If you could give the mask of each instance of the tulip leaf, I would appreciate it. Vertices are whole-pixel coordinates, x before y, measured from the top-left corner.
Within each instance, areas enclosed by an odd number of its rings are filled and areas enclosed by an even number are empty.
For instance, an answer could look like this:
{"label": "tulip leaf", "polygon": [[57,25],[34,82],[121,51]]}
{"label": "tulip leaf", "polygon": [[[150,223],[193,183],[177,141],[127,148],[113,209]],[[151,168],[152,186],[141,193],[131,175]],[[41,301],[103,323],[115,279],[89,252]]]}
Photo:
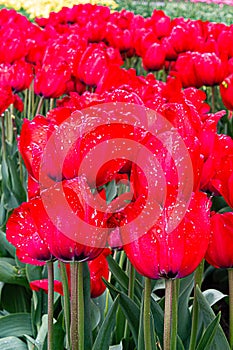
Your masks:
{"label": "tulip leaf", "polygon": [[111,346],[110,345],[109,350],[123,350],[123,347],[121,342],[120,344]]}
{"label": "tulip leaf", "polygon": [[210,306],[212,306],[216,303],[228,295],[222,293],[219,291],[215,289],[208,289],[203,292],[203,294],[208,302]]}
{"label": "tulip leaf", "polygon": [[102,324],[94,343],[92,350],[109,350],[110,343],[111,341],[111,337],[112,331],[116,322],[116,318],[115,318],[119,300],[118,296],[114,301],[103,323]]}
{"label": "tulip leaf", "polygon": [[[196,295],[199,307],[199,311],[202,316],[205,327],[208,327],[213,320],[215,319],[215,315],[212,309],[204,296],[200,290],[198,286],[196,288]],[[219,324],[214,338],[211,346],[211,350],[220,350],[218,349],[230,350],[229,344],[223,331],[220,325]]]}
{"label": "tulip leaf", "polygon": [[140,312],[139,308],[136,303],[125,294],[125,293],[118,290],[112,285],[105,280],[104,281],[113,297],[113,298],[119,296],[119,303],[124,314],[129,324],[130,329],[132,333],[135,344],[137,344],[137,342],[139,327]]}
{"label": "tulip leaf", "polygon": [[12,336],[8,336],[10,337],[5,337],[1,339],[0,340],[0,349],[3,350],[13,350],[11,349],[18,350],[26,350],[28,349],[26,344],[22,341],[16,337]]}
{"label": "tulip leaf", "polygon": [[209,325],[206,329],[196,349],[197,350],[204,350],[208,348],[212,342],[217,331],[219,324],[221,316],[220,312]]}
{"label": "tulip leaf", "polygon": [[190,275],[180,281],[180,292],[178,304],[178,318],[183,321],[182,322],[178,322],[178,333],[183,343],[187,345],[186,343],[189,341],[190,332],[191,328],[191,314],[189,308],[189,303],[190,295],[192,291],[193,287],[193,275]]}
{"label": "tulip leaf", "polygon": [[[120,285],[123,289],[125,291],[127,291],[128,290],[129,280],[128,276],[126,274],[120,267],[116,261],[115,261],[111,255],[110,254],[107,258],[108,264],[109,264],[109,268],[111,271],[116,280]],[[141,300],[141,296],[143,288],[139,281],[136,278],[135,283],[135,295],[139,298],[137,299]]]}
{"label": "tulip leaf", "polygon": [[[144,302],[141,303],[140,314],[139,333],[138,337],[138,341],[137,350],[143,350],[145,349],[144,336]],[[157,346],[156,345],[157,343],[156,336],[154,328],[154,318],[151,312],[150,314],[150,319],[151,337],[151,349],[153,350],[157,350]],[[144,300],[144,293],[143,291],[142,300]]]}
{"label": "tulip leaf", "polygon": [[3,260],[0,260],[0,280],[3,282],[12,284],[16,284],[28,287],[28,283],[26,277],[24,269],[21,269],[15,266],[13,266],[7,262]]}
{"label": "tulip leaf", "polygon": [[155,300],[153,295],[152,294],[151,301],[151,310],[154,320],[154,325],[157,336],[161,344],[163,344],[163,337],[164,319],[164,313],[160,305]]}
{"label": "tulip leaf", "polygon": [[23,286],[17,285],[7,284],[5,283],[2,289],[1,294],[1,304],[4,309],[11,313],[24,312],[30,312],[31,310],[31,291]]}
{"label": "tulip leaf", "polygon": [[5,337],[11,336],[13,335],[19,337],[24,335],[28,335],[32,336],[32,334],[31,315],[28,313],[14,313],[16,314],[11,314],[4,316],[0,317],[0,338]]}
{"label": "tulip leaf", "polygon": [[2,248],[3,246],[5,250],[13,257],[15,256],[15,251],[16,251],[15,247],[11,244],[10,244],[6,238],[6,234],[2,231],[0,229],[0,245]]}

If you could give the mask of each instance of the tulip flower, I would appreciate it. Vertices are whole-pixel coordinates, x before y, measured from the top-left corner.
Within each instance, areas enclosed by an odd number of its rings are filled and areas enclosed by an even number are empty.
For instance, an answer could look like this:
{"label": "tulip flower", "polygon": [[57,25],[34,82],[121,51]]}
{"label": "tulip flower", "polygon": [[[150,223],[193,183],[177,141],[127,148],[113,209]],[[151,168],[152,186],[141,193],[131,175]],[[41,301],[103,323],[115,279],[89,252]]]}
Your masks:
{"label": "tulip flower", "polygon": [[233,212],[226,212],[222,214],[218,213],[212,213],[211,220],[211,236],[207,251],[205,257],[208,263],[212,265],[217,268],[233,268],[233,258],[232,251],[233,235],[232,231],[233,219]]}
{"label": "tulip flower", "polygon": [[[101,253],[105,244],[105,240],[106,230],[94,238],[90,232],[84,232],[85,224],[81,225],[79,220],[72,229],[68,219],[72,212],[85,223],[99,227],[104,227],[104,213],[96,211],[86,203],[87,197],[92,198],[90,190],[86,184],[84,179],[73,179],[62,183],[64,193],[70,206],[65,215],[65,208],[61,201],[57,196],[62,193],[58,183],[43,193],[47,199],[46,203],[50,203],[50,208],[46,207],[43,202],[43,197],[38,197],[31,199],[28,203],[24,203],[18,208],[14,210],[7,223],[7,238],[21,253],[25,257],[42,261],[50,260],[52,256],[65,261],[77,260],[81,261],[93,259]],[[86,241],[86,245],[82,242]],[[90,241],[90,246],[87,245]]]}
{"label": "tulip flower", "polygon": [[[90,288],[91,298],[96,298],[103,294],[106,289],[106,286],[103,281],[102,278],[108,279],[109,274],[109,270],[108,265],[106,258],[111,253],[110,249],[106,248],[98,257],[93,260],[88,261],[88,265],[90,274]],[[32,290],[38,291],[41,289],[48,293],[48,282],[47,278],[42,280],[37,280],[30,282],[30,286]],[[63,295],[63,289],[62,284],[59,280],[54,280],[54,291],[62,295]],[[67,275],[68,279],[69,287],[70,289],[70,265],[66,264]]]}
{"label": "tulip flower", "polygon": [[233,103],[232,99],[233,91],[233,74],[230,75],[224,79],[220,85],[220,92],[222,99],[223,103],[228,110],[233,111]]}
{"label": "tulip flower", "polygon": [[7,85],[4,85],[0,84],[0,117],[4,111],[8,108],[10,104],[14,102],[14,95],[13,95],[11,87]]}
{"label": "tulip flower", "polygon": [[131,243],[123,245],[123,247],[129,259],[138,272],[145,276],[153,279],[166,278],[182,278],[192,273],[197,267],[205,255],[208,246],[210,235],[210,230],[209,213],[210,205],[209,201],[204,193],[197,192],[193,194],[189,207],[184,217],[178,226],[171,232],[167,232],[167,228],[166,224],[169,217],[169,211],[165,209],[156,224],[147,232],[138,239],[131,231]]}

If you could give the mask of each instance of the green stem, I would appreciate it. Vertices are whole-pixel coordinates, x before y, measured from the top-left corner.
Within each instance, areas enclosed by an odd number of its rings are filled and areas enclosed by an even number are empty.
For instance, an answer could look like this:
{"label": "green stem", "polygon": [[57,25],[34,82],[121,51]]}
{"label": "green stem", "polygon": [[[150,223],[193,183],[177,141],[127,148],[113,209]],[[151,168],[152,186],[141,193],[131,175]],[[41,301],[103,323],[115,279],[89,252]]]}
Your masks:
{"label": "green stem", "polygon": [[195,272],[194,279],[194,297],[192,315],[192,323],[191,334],[189,350],[195,350],[197,336],[198,326],[198,304],[196,296],[196,286],[200,286],[198,287],[201,288],[203,274],[204,268],[204,259],[197,268]]}
{"label": "green stem", "polygon": [[84,350],[84,302],[83,283],[83,263],[78,263],[78,340],[79,350]]}
{"label": "green stem", "polygon": [[151,337],[150,317],[150,312],[151,292],[151,281],[149,278],[145,278],[145,283],[144,302],[144,340],[145,350],[152,350]]}
{"label": "green stem", "polygon": [[229,329],[230,333],[229,338],[230,344],[230,348],[233,349],[233,269],[228,269],[228,273],[229,289]]}
{"label": "green stem", "polygon": [[23,115],[25,118],[27,111],[28,97],[28,89],[27,89],[23,92],[25,93],[24,98],[24,108]]}
{"label": "green stem", "polygon": [[171,339],[171,350],[176,350],[177,346],[177,342],[178,326],[178,304],[179,292],[180,280],[178,279],[174,279],[176,280],[172,280],[172,320]]}
{"label": "green stem", "polygon": [[122,270],[123,266],[125,259],[125,252],[122,250],[120,254],[120,258],[119,265]]}
{"label": "green stem", "polygon": [[54,107],[54,98],[50,98],[50,101],[49,110],[52,110]]}
{"label": "green stem", "polygon": [[212,109],[212,113],[214,113],[215,109],[215,86],[211,86],[211,99]]}
{"label": "green stem", "polygon": [[41,96],[37,107],[36,114],[36,115],[40,113],[41,108],[43,104],[44,97],[42,95],[42,98]]}
{"label": "green stem", "polygon": [[[134,288],[135,272],[134,268],[130,262],[128,258],[127,261],[127,268],[129,280],[128,291],[128,295],[131,300],[135,299],[134,298]],[[129,326],[127,320],[125,324],[124,338],[128,338],[129,334],[130,336],[130,331]]]}
{"label": "green stem", "polygon": [[2,123],[1,127],[2,131],[1,129],[2,141],[2,155],[4,155],[5,157],[6,153],[6,147],[5,132],[5,128],[4,117],[1,117],[1,123]]}
{"label": "green stem", "polygon": [[31,108],[32,100],[32,86],[30,86],[28,94],[28,100],[27,111],[27,115],[29,116],[27,116],[29,120],[31,120],[31,116],[32,112],[31,110],[32,106]]}
{"label": "green stem", "polygon": [[48,350],[52,350],[54,349],[53,334],[53,315],[54,295],[54,270],[53,263],[54,262],[51,261],[47,262],[48,278]]}
{"label": "green stem", "polygon": [[[105,318],[108,312],[109,306],[109,304],[110,292],[108,288],[106,291],[106,292],[105,308],[104,313]],[[117,254],[117,250],[115,250],[113,254],[113,259],[116,260]],[[108,281],[111,282],[111,276],[112,274],[110,270],[109,272],[109,276]]]}
{"label": "green stem", "polygon": [[71,324],[70,329],[71,349],[74,350],[79,350],[78,347],[78,326],[77,328],[78,322],[78,312],[77,291],[77,262],[73,261],[75,262],[71,262],[71,268],[70,266],[71,276]]}
{"label": "green stem", "polygon": [[171,342],[171,332],[172,312],[172,281],[171,279],[167,279],[165,282],[165,302],[164,321],[164,350],[171,350],[171,346],[170,348]]}
{"label": "green stem", "polygon": [[63,287],[64,301],[64,315],[65,319],[66,337],[68,349],[70,349],[70,298],[68,282],[67,274],[66,270],[65,263],[64,263],[60,261],[60,265],[61,277]]}

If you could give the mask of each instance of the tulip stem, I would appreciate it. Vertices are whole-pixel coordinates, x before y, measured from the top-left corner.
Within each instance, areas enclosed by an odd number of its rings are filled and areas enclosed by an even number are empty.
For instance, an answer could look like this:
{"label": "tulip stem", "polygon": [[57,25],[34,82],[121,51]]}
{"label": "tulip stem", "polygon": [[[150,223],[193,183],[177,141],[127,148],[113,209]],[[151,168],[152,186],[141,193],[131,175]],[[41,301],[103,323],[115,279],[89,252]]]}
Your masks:
{"label": "tulip stem", "polygon": [[74,350],[79,350],[78,347],[78,310],[77,291],[77,262],[73,261],[75,262],[71,262],[71,312],[71,324],[70,329],[71,349]]}
{"label": "tulip stem", "polygon": [[212,113],[214,113],[215,109],[215,86],[211,86],[211,99],[212,109]]}
{"label": "tulip stem", "polygon": [[176,350],[177,346],[177,342],[178,324],[178,302],[179,294],[180,280],[178,279],[174,279],[176,280],[172,280],[172,320],[171,339],[171,350]]}
{"label": "tulip stem", "polygon": [[198,326],[198,304],[196,294],[196,288],[198,285],[200,289],[201,287],[203,274],[204,268],[204,259],[197,268],[194,275],[194,297],[192,313],[192,324],[191,333],[189,350],[195,350],[197,336]]}
{"label": "tulip stem", "polygon": [[78,263],[78,287],[77,285],[78,293],[78,338],[79,350],[84,350],[84,302],[83,283],[83,263]]}
{"label": "tulip stem", "polygon": [[[135,272],[134,268],[128,258],[127,261],[127,268],[129,280],[128,289],[128,295],[131,300],[135,299],[134,298],[134,288]],[[127,338],[129,336],[130,332],[129,326],[127,320],[126,321],[125,325],[124,338]]]}
{"label": "tulip stem", "polygon": [[65,265],[64,263],[60,261],[60,265],[61,277],[63,288],[64,300],[64,314],[65,322],[66,336],[66,340],[68,348],[69,350],[70,348],[70,299],[68,281],[67,274]]}
{"label": "tulip stem", "polygon": [[228,273],[229,289],[229,329],[230,333],[229,338],[230,344],[230,348],[233,349],[233,269],[228,269]]}
{"label": "tulip stem", "polygon": [[145,278],[145,283],[144,302],[144,340],[145,350],[152,350],[151,337],[151,332],[150,317],[150,313],[151,293],[151,281],[149,278]]}
{"label": "tulip stem", "polygon": [[39,98],[41,99],[39,100],[36,112],[36,115],[39,114],[42,106],[43,105],[44,97],[43,96]]}
{"label": "tulip stem", "polygon": [[2,141],[1,139],[2,145],[2,155],[5,156],[6,154],[6,145],[5,141],[6,143],[5,138],[5,130],[4,117],[1,117],[1,121],[2,125],[1,124]]}
{"label": "tulip stem", "polygon": [[48,278],[48,350],[52,350],[54,349],[53,334],[53,315],[54,295],[54,270],[53,263],[54,262],[51,261],[47,262]]}
{"label": "tulip stem", "polygon": [[165,302],[164,321],[164,350],[169,350],[171,349],[170,344],[171,346],[171,332],[172,312],[172,287],[173,287],[171,279],[167,279],[165,282]]}

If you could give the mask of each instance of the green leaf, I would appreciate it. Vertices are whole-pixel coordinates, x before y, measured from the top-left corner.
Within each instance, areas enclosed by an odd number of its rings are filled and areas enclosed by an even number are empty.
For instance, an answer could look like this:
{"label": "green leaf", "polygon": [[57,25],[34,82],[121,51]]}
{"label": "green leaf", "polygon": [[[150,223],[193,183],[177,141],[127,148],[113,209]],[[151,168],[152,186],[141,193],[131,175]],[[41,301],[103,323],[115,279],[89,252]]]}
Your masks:
{"label": "green leaf", "polygon": [[[56,346],[56,350],[63,350],[64,348],[64,343],[65,333],[63,329],[63,311],[61,311],[58,318],[56,323],[54,325],[54,338]],[[46,349],[47,350],[47,346]],[[84,349],[86,350],[86,348]]]}
{"label": "green leaf", "polygon": [[[129,279],[125,272],[121,269],[117,262],[115,261],[111,255],[110,254],[107,258],[109,266],[109,268],[111,271],[116,280],[122,287],[124,291],[128,291]],[[141,300],[141,296],[143,289],[143,287],[140,282],[136,279],[135,282],[135,294],[139,300]]]}
{"label": "green leaf", "polygon": [[163,336],[164,318],[164,313],[161,307],[154,298],[152,294],[151,301],[151,310],[154,320],[154,325],[157,337],[158,337],[160,344],[163,344]]}
{"label": "green leaf", "polygon": [[216,303],[228,295],[224,294],[217,290],[213,289],[208,289],[203,292],[203,294],[208,302],[210,306],[212,306]]}
{"label": "green leaf", "polygon": [[136,303],[125,294],[125,293],[118,290],[112,285],[105,280],[105,283],[113,296],[114,297],[119,296],[119,303],[124,314],[128,322],[130,330],[131,330],[135,344],[137,345],[137,341],[139,328],[139,324],[140,312],[139,308]]}
{"label": "green leaf", "polygon": [[24,335],[24,334],[32,336],[32,334],[31,315],[27,313],[19,313],[15,314],[10,314],[6,316],[0,317],[0,338],[11,336],[13,335],[19,337]]}
{"label": "green leaf", "polygon": [[32,293],[29,289],[22,286],[18,285],[7,284],[5,283],[2,289],[1,294],[1,304],[4,309],[11,313],[26,312],[26,313],[31,311],[31,299]]}
{"label": "green leaf", "polygon": [[48,331],[48,316],[47,314],[42,316],[42,320],[41,327],[40,327],[36,337],[35,342],[36,346],[38,349],[39,350],[43,349],[44,342],[45,342]]}
{"label": "green leaf", "polygon": [[11,349],[18,350],[26,350],[28,349],[26,344],[24,342],[17,338],[13,336],[8,336],[10,337],[7,337],[0,339],[0,349],[3,350],[13,350]]}
{"label": "green leaf", "polygon": [[10,244],[6,238],[6,236],[4,232],[0,230],[0,245],[4,247],[7,252],[13,257],[15,256],[15,251],[16,251],[15,247],[11,244]]}
{"label": "green leaf", "polygon": [[28,287],[28,282],[26,278],[24,269],[21,269],[16,266],[12,266],[12,265],[5,261],[0,260],[0,280],[3,282],[12,284],[16,284]]}
{"label": "green leaf", "polygon": [[110,345],[109,350],[123,350],[123,347],[121,342],[120,344],[111,346]]}
{"label": "green leaf", "polygon": [[193,289],[193,274],[185,278],[181,279],[180,284],[180,293],[178,303],[178,319],[182,322],[178,322],[178,333],[184,344],[185,344],[186,346],[189,341],[191,326],[191,314],[189,308],[189,303],[190,295]]}
{"label": "green leaf", "polygon": [[209,325],[206,329],[196,349],[197,350],[206,350],[208,346],[212,343],[214,337],[217,331],[218,326],[220,321],[221,316],[220,312],[215,318]]}
{"label": "green leaf", "polygon": [[111,181],[106,187],[106,199],[108,204],[116,197],[117,193],[117,187],[115,181]]}
{"label": "green leaf", "polygon": [[95,340],[92,350],[109,350],[109,346],[111,341],[111,336],[115,323],[115,316],[119,301],[119,300],[118,296],[114,301],[102,325]]}
{"label": "green leaf", "polygon": [[96,304],[94,303],[92,299],[90,301],[91,317],[91,326],[92,324],[91,330],[92,330],[96,329],[99,324],[101,319],[101,315],[100,310]]}
{"label": "green leaf", "polygon": [[[199,311],[203,318],[203,320],[205,327],[208,327],[211,322],[215,319],[215,315],[209,304],[204,296],[200,290],[201,289],[197,286],[196,290],[196,294],[199,307]],[[230,350],[229,344],[223,331],[220,325],[218,325],[216,335],[211,346],[211,350],[220,350],[218,349]]]}

